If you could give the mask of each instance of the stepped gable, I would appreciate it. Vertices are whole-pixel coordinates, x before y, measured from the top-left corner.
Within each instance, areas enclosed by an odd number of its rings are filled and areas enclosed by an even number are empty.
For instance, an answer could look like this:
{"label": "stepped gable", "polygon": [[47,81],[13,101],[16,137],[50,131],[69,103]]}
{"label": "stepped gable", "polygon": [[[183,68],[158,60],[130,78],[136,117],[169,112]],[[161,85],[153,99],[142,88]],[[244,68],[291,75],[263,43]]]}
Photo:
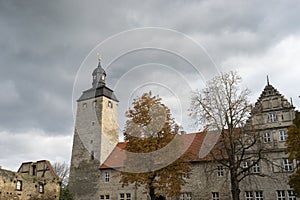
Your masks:
{"label": "stepped gable", "polygon": [[[263,101],[270,101],[273,99],[278,98],[280,104],[277,108],[278,109],[291,108],[295,108],[292,103],[288,102],[288,101],[274,86],[269,83],[269,79],[267,82],[267,84],[260,95],[252,109],[251,114],[261,113],[262,112],[266,110],[266,109],[262,104]],[[276,108],[273,108],[274,109],[276,110]]]}

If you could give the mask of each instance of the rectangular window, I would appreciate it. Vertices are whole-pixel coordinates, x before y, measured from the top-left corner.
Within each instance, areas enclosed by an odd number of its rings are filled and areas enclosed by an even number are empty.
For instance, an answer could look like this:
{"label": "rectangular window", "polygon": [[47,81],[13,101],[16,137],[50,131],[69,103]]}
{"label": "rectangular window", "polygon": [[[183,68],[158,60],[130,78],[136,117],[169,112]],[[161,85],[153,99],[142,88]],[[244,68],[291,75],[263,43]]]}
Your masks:
{"label": "rectangular window", "polygon": [[269,132],[265,132],[267,133],[264,133],[263,139],[264,143],[268,143],[271,142],[271,136]]}
{"label": "rectangular window", "polygon": [[110,200],[110,195],[105,195],[105,199],[108,200]]}
{"label": "rectangular window", "polygon": [[131,193],[126,193],[126,200],[131,200]]}
{"label": "rectangular window", "polygon": [[109,182],[110,180],[110,176],[109,172],[105,172],[105,182]]}
{"label": "rectangular window", "polygon": [[219,200],[219,192],[212,192],[212,199],[215,200]]}
{"label": "rectangular window", "polygon": [[120,193],[120,200],[125,200],[125,196],[124,193]]}
{"label": "rectangular window", "polygon": [[87,108],[87,103],[84,103],[82,104],[83,108]]}
{"label": "rectangular window", "polygon": [[253,173],[260,173],[260,167],[259,163],[257,163],[253,165],[252,169]]}
{"label": "rectangular window", "polygon": [[279,190],[281,191],[277,191],[277,200],[286,200],[285,196],[286,197],[285,195],[285,191],[283,190]]}
{"label": "rectangular window", "polygon": [[286,141],[287,139],[287,132],[285,130],[281,130],[279,131],[280,135],[280,141]]}
{"label": "rectangular window", "polygon": [[189,179],[190,177],[190,176],[188,172],[187,172],[183,174],[183,178],[185,179]]}
{"label": "rectangular window", "polygon": [[224,171],[223,166],[217,166],[217,174],[219,177],[223,177],[224,175]]}
{"label": "rectangular window", "polygon": [[287,192],[288,196],[288,200],[296,200],[296,198],[295,194],[293,190],[288,190]]}
{"label": "rectangular window", "polygon": [[269,121],[272,122],[277,122],[277,115],[274,113],[269,113]]}
{"label": "rectangular window", "polygon": [[186,200],[192,200],[192,194],[190,193],[186,193]]}
{"label": "rectangular window", "polygon": [[184,193],[181,193],[180,196],[180,200],[184,200]]}
{"label": "rectangular window", "polygon": [[261,191],[246,191],[245,194],[245,199],[248,200],[263,200],[263,192]]}
{"label": "rectangular window", "polygon": [[255,191],[255,200],[263,200],[263,192],[261,191]]}
{"label": "rectangular window", "polygon": [[248,166],[248,162],[244,161],[243,163],[242,161],[242,167],[244,171],[243,173],[247,173],[249,171]]}
{"label": "rectangular window", "polygon": [[100,195],[100,200],[104,200],[104,195]]}
{"label": "rectangular window", "polygon": [[253,200],[253,192],[251,191],[246,191],[245,194],[245,199],[248,200]]}
{"label": "rectangular window", "polygon": [[94,102],[93,100],[93,108],[96,108],[97,104],[97,103],[96,99]]}
{"label": "rectangular window", "polygon": [[293,162],[288,159],[284,159],[283,162],[283,167],[284,171],[289,171],[287,172],[293,171]]}

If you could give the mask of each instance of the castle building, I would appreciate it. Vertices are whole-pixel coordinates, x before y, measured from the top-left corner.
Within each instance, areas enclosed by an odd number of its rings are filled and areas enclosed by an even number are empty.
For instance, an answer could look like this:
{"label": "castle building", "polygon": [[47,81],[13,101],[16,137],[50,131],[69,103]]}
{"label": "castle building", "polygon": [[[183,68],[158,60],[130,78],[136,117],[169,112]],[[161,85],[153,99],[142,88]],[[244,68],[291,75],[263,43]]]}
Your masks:
{"label": "castle building", "polygon": [[[69,187],[74,196],[74,200],[103,200],[144,200],[149,198],[142,188],[136,188],[132,185],[122,187],[118,169],[122,169],[126,155],[126,142],[118,142],[118,126],[117,122],[118,112],[118,101],[112,90],[107,87],[105,83],[106,74],[99,61],[98,67],[94,70],[92,88],[83,92],[77,103],[77,110],[72,155]],[[266,159],[262,159],[250,170],[253,175],[245,177],[240,183],[240,200],[296,200],[294,191],[288,184],[289,176],[293,173],[297,163],[289,161],[286,152],[287,128],[293,123],[295,107],[289,102],[268,82],[257,101],[252,109],[248,122],[260,137],[260,143],[264,148],[263,154]],[[214,161],[211,156],[200,157],[199,153],[208,132],[199,132],[184,135],[185,140],[192,140],[191,144],[187,151],[195,155],[190,159],[192,171],[186,178],[187,184],[182,187],[178,200],[231,200],[230,176],[228,169]],[[246,166],[250,164],[246,162],[242,164]]]}
{"label": "castle building", "polygon": [[0,200],[52,200],[59,199],[60,191],[60,180],[54,171],[49,161],[45,160],[34,162],[26,162],[22,164],[17,172],[7,171],[9,170],[0,169]]}
{"label": "castle building", "polygon": [[106,74],[99,59],[99,64],[92,74],[93,77],[92,88],[85,91],[77,101],[77,110],[74,134],[72,153],[70,171],[69,184],[70,190],[74,195],[74,199],[85,199],[90,200],[99,198],[98,192],[100,187],[100,174],[99,167],[107,158],[114,148],[118,143],[119,132],[117,119],[118,117],[118,101],[112,90],[105,85]]}

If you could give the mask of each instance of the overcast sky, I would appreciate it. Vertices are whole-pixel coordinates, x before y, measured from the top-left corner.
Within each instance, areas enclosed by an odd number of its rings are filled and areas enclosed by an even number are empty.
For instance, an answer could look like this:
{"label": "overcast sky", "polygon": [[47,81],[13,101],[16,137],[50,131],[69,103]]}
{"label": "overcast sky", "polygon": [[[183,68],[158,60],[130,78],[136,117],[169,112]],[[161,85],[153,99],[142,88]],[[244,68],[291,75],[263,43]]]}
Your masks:
{"label": "overcast sky", "polygon": [[187,112],[191,90],[202,87],[206,80],[220,72],[235,70],[243,77],[243,87],[248,87],[252,92],[251,97],[252,103],[256,100],[266,84],[266,76],[269,75],[270,81],[287,99],[293,98],[294,105],[299,109],[300,41],[300,4],[296,1],[225,1],[221,0],[191,1],[145,1],[60,0],[55,1],[25,0],[0,0],[0,138],[0,165],[5,169],[17,170],[22,162],[46,159],[52,162],[69,162],[70,158],[74,123],[73,115],[76,108],[73,103],[79,96],[82,91],[91,87],[91,72],[97,65],[97,52],[102,53],[102,65],[106,69],[108,86],[115,90],[116,95],[120,101],[119,119],[120,123],[120,133],[124,129],[123,124],[125,120],[124,113],[133,98],[143,91],[151,90],[163,97],[165,102],[171,109],[177,121],[189,132],[198,130],[190,124]]}

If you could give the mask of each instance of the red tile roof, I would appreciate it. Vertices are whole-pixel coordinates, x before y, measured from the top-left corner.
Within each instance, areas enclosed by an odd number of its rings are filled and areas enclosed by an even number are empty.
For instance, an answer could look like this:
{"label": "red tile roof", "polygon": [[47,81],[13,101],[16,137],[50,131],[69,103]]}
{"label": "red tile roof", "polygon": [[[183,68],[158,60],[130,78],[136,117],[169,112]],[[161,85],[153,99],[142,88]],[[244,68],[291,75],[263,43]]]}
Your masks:
{"label": "red tile roof", "polygon": [[[181,150],[183,155],[187,155],[190,162],[194,162],[201,161],[207,161],[212,160],[211,152],[212,150],[215,152],[214,155],[219,151],[215,145],[220,138],[218,132],[200,132],[180,135],[181,142],[182,140],[184,144],[179,147],[185,149]],[[126,142],[119,142],[112,152],[103,164],[99,167],[100,169],[119,168],[124,166],[124,162],[126,159]]]}

